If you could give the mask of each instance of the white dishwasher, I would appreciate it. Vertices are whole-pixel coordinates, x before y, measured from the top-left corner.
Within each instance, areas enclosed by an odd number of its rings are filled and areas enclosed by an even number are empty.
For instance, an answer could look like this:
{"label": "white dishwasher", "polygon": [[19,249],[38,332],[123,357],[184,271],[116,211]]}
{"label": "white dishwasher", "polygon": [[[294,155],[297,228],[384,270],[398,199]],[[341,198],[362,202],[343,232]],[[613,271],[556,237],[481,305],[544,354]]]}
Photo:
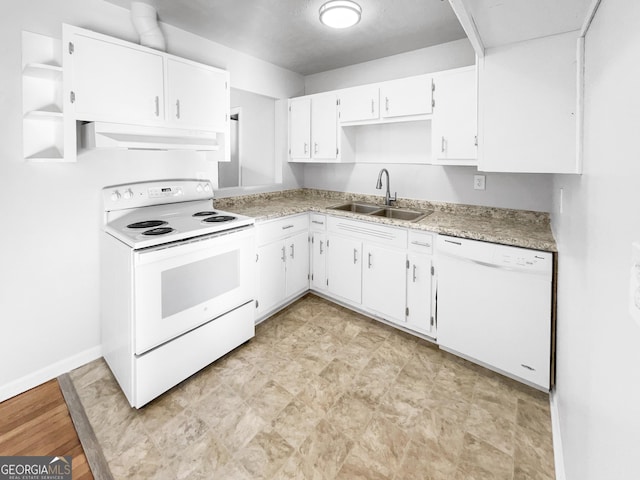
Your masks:
{"label": "white dishwasher", "polygon": [[441,348],[471,360],[542,390],[550,390],[552,303],[553,257],[550,253],[440,235],[437,240],[436,265],[438,276],[437,299],[437,342]]}

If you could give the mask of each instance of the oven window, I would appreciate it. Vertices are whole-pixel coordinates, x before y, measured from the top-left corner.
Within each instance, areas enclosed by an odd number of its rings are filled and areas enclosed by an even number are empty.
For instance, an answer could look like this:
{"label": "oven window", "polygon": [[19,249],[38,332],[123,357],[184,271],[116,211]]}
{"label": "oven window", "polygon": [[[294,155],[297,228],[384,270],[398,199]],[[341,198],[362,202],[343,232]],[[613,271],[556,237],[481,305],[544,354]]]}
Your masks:
{"label": "oven window", "polygon": [[175,314],[216,298],[238,287],[239,283],[239,252],[236,250],[161,272],[162,296],[162,318],[166,318]]}

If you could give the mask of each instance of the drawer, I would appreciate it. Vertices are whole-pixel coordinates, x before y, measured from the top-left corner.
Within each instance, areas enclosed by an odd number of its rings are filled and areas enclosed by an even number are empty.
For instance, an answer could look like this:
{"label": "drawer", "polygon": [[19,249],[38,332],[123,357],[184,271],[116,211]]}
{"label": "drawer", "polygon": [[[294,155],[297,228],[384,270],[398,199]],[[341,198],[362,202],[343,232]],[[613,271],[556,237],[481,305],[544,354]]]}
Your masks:
{"label": "drawer", "polygon": [[408,237],[408,247],[409,251],[420,253],[432,254],[435,236],[434,234],[426,232],[422,232],[413,230],[409,230]]}
{"label": "drawer", "polygon": [[322,231],[326,230],[326,215],[320,214],[310,214],[310,224],[311,230],[316,231]]}
{"label": "drawer", "polygon": [[407,239],[407,233],[406,229],[390,227],[374,223],[351,220],[339,217],[334,217],[330,216],[327,220],[327,227],[330,232],[336,233],[354,238],[360,239],[367,242],[374,243],[401,249],[406,249]]}
{"label": "drawer", "polygon": [[308,214],[301,214],[282,218],[261,223],[256,223],[257,237],[257,245],[259,246],[267,244],[273,241],[287,237],[292,234],[302,231],[308,231],[309,227],[309,218]]}

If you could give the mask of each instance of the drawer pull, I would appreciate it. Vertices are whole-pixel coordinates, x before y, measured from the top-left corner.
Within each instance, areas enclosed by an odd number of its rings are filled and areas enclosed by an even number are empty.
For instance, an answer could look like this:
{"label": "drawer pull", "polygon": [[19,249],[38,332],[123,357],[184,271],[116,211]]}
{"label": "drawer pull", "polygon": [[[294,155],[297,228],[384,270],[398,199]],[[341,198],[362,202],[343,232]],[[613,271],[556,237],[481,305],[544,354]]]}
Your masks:
{"label": "drawer pull", "polygon": [[431,244],[426,242],[424,242],[412,241],[411,244],[414,245],[426,247],[431,247]]}
{"label": "drawer pull", "polygon": [[284,226],[281,228],[284,230],[289,229],[294,227],[294,225],[292,224]]}
{"label": "drawer pull", "polygon": [[320,225],[324,225],[324,221],[312,220],[312,223]]}
{"label": "drawer pull", "polygon": [[461,246],[462,244],[461,242],[449,240],[443,240],[447,243],[453,244]]}

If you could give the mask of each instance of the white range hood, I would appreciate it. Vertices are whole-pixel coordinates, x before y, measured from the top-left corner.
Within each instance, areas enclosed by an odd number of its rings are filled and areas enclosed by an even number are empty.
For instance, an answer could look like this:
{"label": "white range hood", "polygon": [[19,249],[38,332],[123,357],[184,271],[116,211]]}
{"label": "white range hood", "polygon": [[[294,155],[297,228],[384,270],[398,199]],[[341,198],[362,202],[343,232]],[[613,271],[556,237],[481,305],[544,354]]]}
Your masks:
{"label": "white range hood", "polygon": [[82,145],[86,148],[111,148],[157,150],[217,151],[219,147],[217,133],[204,131],[162,127],[100,122],[90,122],[82,125]]}

